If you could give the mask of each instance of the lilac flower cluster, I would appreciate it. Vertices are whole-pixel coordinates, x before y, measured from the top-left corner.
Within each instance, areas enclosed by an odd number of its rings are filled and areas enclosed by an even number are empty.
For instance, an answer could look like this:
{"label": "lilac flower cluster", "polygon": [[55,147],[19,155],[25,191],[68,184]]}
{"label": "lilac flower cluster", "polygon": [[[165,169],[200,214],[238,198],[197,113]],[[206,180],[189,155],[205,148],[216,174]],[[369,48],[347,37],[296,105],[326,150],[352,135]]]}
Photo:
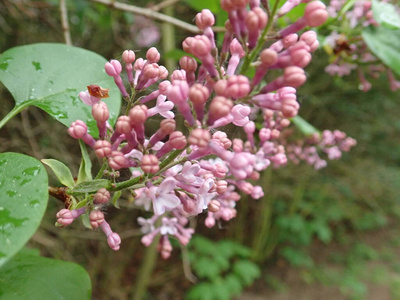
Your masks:
{"label": "lilac flower cluster", "polygon": [[[367,79],[366,75],[372,78],[376,78],[382,73],[386,72],[391,90],[394,91],[400,89],[400,81],[396,79],[390,68],[383,65],[380,59],[375,56],[368,48],[362,36],[362,31],[365,27],[370,26],[376,27],[380,26],[375,20],[373,16],[372,5],[372,1],[368,0],[359,0],[355,1],[352,7],[344,13],[339,14],[344,7],[349,2],[344,0],[331,0],[327,10],[329,13],[330,17],[339,19],[334,29],[326,38],[323,46],[331,57],[331,63],[324,69],[327,73],[341,77],[348,75],[354,70],[357,72],[360,84],[360,89],[365,92],[371,89],[372,85]],[[381,1],[384,2],[392,2],[390,1]]]}
{"label": "lilac flower cluster", "polygon": [[[158,249],[163,258],[168,258],[173,250],[168,237],[175,237],[183,246],[189,242],[194,231],[188,224],[188,218],[206,212],[205,226],[212,227],[220,220],[228,221],[236,216],[236,203],[241,197],[239,192],[259,200],[264,194],[262,187],[257,185],[261,172],[271,165],[278,167],[287,164],[287,148],[280,138],[282,132],[290,123],[290,119],[296,116],[300,106],[296,99],[296,89],[307,81],[304,69],[311,61],[312,53],[319,45],[315,31],[297,32],[308,26],[320,26],[328,17],[325,5],[319,1],[306,1],[305,15],[296,22],[275,33],[274,21],[301,2],[289,0],[278,12],[278,7],[268,8],[265,1],[249,0],[221,0],[222,7],[228,12],[229,18],[225,25],[226,31],[221,49],[217,49],[212,27],[216,21],[210,10],[204,10],[196,16],[196,25],[204,34],[186,38],[183,42],[183,49],[192,56],[183,56],[179,62],[180,67],[169,75],[167,69],[159,63],[160,53],[154,48],[147,50],[146,59],[136,58],[134,51],[126,50],[122,56],[129,85],[128,90],[121,76],[123,68],[119,61],[113,59],[105,65],[105,72],[113,78],[126,102],[126,114],[119,117],[114,127],[108,123],[109,113],[106,103],[101,100],[107,97],[107,90],[93,85],[79,95],[85,103],[92,106],[92,114],[99,130],[99,136],[97,140],[89,134],[85,123],[79,120],[71,124],[68,132],[73,138],[81,139],[95,151],[96,156],[104,160],[105,171],[102,178],[113,180],[118,169],[130,168],[132,175],[129,180],[113,184],[109,190],[101,189],[91,196],[87,206],[71,211],[63,209],[57,216],[59,225],[68,225],[80,214],[90,211],[90,222],[93,228],[101,227],[111,248],[118,251],[121,240],[118,235],[111,230],[101,211],[109,200],[112,192],[128,189],[135,192],[135,205],[153,213],[152,218],[138,218],[143,234],[142,243],[148,247],[157,235],[161,235]],[[335,145],[348,143],[335,133],[332,142],[326,133],[318,144],[333,156]],[[223,129],[226,125],[238,127],[245,139],[231,138]],[[160,124],[151,136],[147,134],[150,119]],[[255,69],[255,77],[249,78],[247,72],[250,67]],[[259,118],[264,120],[262,129],[257,129],[256,123]],[[184,120],[183,124],[178,123],[177,112]],[[274,31],[275,36],[265,38]],[[267,72],[270,79],[266,80]],[[342,151],[344,146],[338,146]]]}

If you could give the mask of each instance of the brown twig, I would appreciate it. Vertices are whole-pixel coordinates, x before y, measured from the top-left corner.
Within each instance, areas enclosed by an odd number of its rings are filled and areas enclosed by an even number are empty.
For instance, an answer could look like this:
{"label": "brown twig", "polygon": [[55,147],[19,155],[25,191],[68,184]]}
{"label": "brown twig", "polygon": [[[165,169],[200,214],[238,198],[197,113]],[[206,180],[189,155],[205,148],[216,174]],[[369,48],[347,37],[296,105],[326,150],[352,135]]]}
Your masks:
{"label": "brown twig", "polygon": [[71,37],[69,27],[67,11],[65,0],[60,0],[60,9],[62,28],[63,32],[65,41],[66,44],[70,46],[72,45]]}

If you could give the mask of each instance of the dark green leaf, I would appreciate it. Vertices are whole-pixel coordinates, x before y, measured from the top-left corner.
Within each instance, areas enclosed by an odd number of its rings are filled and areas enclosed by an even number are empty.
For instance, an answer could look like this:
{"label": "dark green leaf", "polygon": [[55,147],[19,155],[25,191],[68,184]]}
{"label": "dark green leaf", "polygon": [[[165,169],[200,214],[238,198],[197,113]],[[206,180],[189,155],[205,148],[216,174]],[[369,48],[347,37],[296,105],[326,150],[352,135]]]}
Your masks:
{"label": "dark green leaf", "polygon": [[102,57],[90,51],[61,44],[35,44],[13,48],[6,51],[0,56],[0,80],[12,94],[14,98],[19,111],[30,105],[39,107],[66,126],[79,119],[87,123],[91,133],[97,136],[97,126],[91,115],[91,107],[83,103],[78,97],[79,91],[85,91],[88,85],[95,84],[109,89],[110,98],[105,99],[110,111],[111,118],[110,122],[113,123],[119,113],[121,101],[120,93],[112,78],[106,75],[104,68],[106,60]]}
{"label": "dark green leaf", "polygon": [[0,300],[11,300],[34,299],[48,300],[61,299],[70,299],[79,300],[90,299],[91,293],[91,285],[89,276],[83,268],[77,264],[46,258],[22,254],[18,254],[0,269]]}
{"label": "dark green leaf", "polygon": [[374,0],[372,2],[373,15],[376,22],[389,29],[400,29],[400,16],[398,12],[396,10],[395,6],[389,3],[385,3],[380,1]]}
{"label": "dark green leaf", "polygon": [[14,153],[2,153],[0,156],[0,266],[5,263],[8,259],[20,250],[34,233],[38,227],[45,211],[48,199],[48,183],[46,171],[41,163],[34,158],[20,154]]}
{"label": "dark green leaf", "polygon": [[218,265],[214,263],[214,262],[211,258],[205,257],[201,257],[194,261],[192,265],[195,272],[198,277],[202,278],[206,278],[212,281],[213,279],[217,278],[221,271]]}
{"label": "dark green leaf", "polygon": [[363,38],[369,48],[377,57],[381,59],[386,66],[390,68],[400,76],[400,30],[393,30],[387,29],[383,27],[368,27],[363,30],[362,35]]}
{"label": "dark green leaf", "polygon": [[200,283],[192,287],[188,292],[185,297],[186,300],[212,300],[214,299],[212,287],[213,287],[211,283],[205,282],[204,283]]}
{"label": "dark green leaf", "polygon": [[72,189],[75,185],[75,183],[72,175],[71,172],[67,166],[61,162],[57,160],[53,159],[41,159],[42,163],[46,165],[51,168],[51,169],[54,173],[60,182],[61,183],[66,186]]}
{"label": "dark green leaf", "polygon": [[225,279],[225,283],[226,285],[229,289],[232,296],[239,296],[242,290],[242,284],[238,276],[232,273],[228,275],[227,275]]}
{"label": "dark green leaf", "polygon": [[77,182],[78,184],[84,181],[92,180],[92,176],[91,171],[92,164],[86,148],[86,146],[82,140],[79,140],[79,143],[82,155],[81,163],[78,174]]}
{"label": "dark green leaf", "polygon": [[81,194],[95,192],[102,188],[106,188],[107,189],[111,187],[111,183],[109,180],[103,179],[97,179],[95,180],[82,182],[74,187],[72,190],[72,194],[77,193],[83,193]]}

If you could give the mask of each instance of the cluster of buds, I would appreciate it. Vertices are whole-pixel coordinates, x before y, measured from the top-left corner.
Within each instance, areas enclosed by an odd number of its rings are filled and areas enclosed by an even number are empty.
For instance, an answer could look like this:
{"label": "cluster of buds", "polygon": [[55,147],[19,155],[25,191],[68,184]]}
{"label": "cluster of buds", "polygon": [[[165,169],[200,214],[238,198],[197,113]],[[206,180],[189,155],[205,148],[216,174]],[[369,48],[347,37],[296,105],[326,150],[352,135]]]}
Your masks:
{"label": "cluster of buds", "polygon": [[[281,131],[290,125],[290,119],[297,115],[300,106],[297,100],[296,89],[307,81],[304,69],[310,62],[312,54],[319,46],[315,31],[297,32],[308,26],[320,26],[328,17],[325,5],[319,1],[306,1],[305,15],[296,22],[278,32],[270,40],[266,38],[277,16],[282,16],[301,2],[290,1],[278,11],[265,10],[257,0],[222,0],[221,4],[229,16],[222,48],[217,50],[212,27],[216,21],[210,10],[204,10],[196,16],[196,24],[203,34],[187,38],[183,42],[183,49],[192,56],[183,56],[179,62],[180,68],[169,74],[166,68],[158,64],[161,54],[153,47],[146,52],[146,59],[136,58],[134,51],[126,50],[122,56],[129,86],[125,85],[121,75],[123,68],[119,61],[113,59],[105,65],[106,73],[113,78],[126,102],[126,114],[119,117],[113,128],[108,121],[109,113],[106,103],[101,100],[109,95],[106,90],[97,86],[89,86],[87,92],[81,92],[80,97],[85,103],[92,106],[92,114],[99,130],[98,140],[89,134],[86,124],[79,120],[73,123],[68,131],[73,138],[81,139],[94,150],[97,157],[103,159],[105,171],[103,178],[110,179],[116,176],[116,170],[130,168],[132,176],[129,180],[113,185],[111,191],[129,189],[135,192],[135,205],[153,213],[149,219],[138,218],[143,234],[142,243],[148,247],[157,235],[161,235],[158,249],[163,258],[168,258],[172,250],[169,238],[174,236],[183,246],[189,242],[194,231],[188,224],[188,218],[206,212],[205,225],[210,228],[220,221],[228,221],[236,216],[236,203],[241,197],[240,193],[259,200],[264,194],[262,187],[257,185],[261,172],[271,166],[284,166],[287,162],[287,149],[280,139]],[[111,248],[115,250],[119,248],[120,239],[109,227],[102,214],[97,204],[104,190],[88,196],[94,199],[78,212],[90,211],[92,227],[100,226],[106,234]],[[228,125],[237,127],[246,138],[241,139],[229,137],[222,129]],[[150,119],[153,126],[158,121],[159,127],[150,134],[146,129]],[[264,127],[258,130],[255,122],[260,118],[264,120]],[[246,75],[252,66],[255,70],[254,78],[250,78]],[[178,123],[177,112],[185,122]],[[272,80],[266,80],[267,72]],[[144,93],[151,88],[152,92]]]}
{"label": "cluster of buds", "polygon": [[331,0],[329,6],[327,7],[330,17],[338,19],[339,26],[335,25],[335,30],[330,33],[326,38],[324,44],[324,48],[329,55],[331,63],[324,70],[331,75],[335,75],[342,77],[351,74],[353,70],[357,72],[360,84],[359,88],[366,93],[372,86],[365,76],[376,78],[386,71],[391,90],[394,91],[400,89],[400,81],[396,79],[391,70],[382,63],[380,59],[373,54],[363,39],[362,32],[367,26],[377,27],[381,26],[374,19],[372,8],[372,1],[366,0],[359,0],[355,1],[352,7],[343,14],[339,14],[348,2],[344,0]]}
{"label": "cluster of buds", "polygon": [[306,163],[311,165],[317,170],[327,166],[327,161],[320,157],[319,153],[325,153],[330,161],[342,158],[342,152],[349,152],[356,144],[356,140],[347,136],[344,132],[337,130],[331,131],[325,130],[321,133],[316,133],[304,141],[289,144],[286,148],[288,154],[288,158],[296,164],[297,164],[301,161],[305,161]]}

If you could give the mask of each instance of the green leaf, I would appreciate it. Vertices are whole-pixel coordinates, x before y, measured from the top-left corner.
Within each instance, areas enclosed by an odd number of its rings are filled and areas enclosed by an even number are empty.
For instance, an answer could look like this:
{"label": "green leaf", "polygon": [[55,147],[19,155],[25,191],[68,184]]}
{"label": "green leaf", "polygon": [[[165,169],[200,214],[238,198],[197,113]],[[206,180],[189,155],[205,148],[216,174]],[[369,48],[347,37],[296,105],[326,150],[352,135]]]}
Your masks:
{"label": "green leaf", "polygon": [[46,170],[42,164],[34,158],[16,153],[2,153],[0,156],[0,266],[21,249],[34,233],[38,227],[45,211],[48,199],[48,182]]}
{"label": "green leaf", "polygon": [[106,188],[107,189],[111,187],[111,183],[109,180],[103,179],[95,179],[97,180],[86,181],[82,182],[74,187],[72,190],[72,194],[77,193],[83,193],[81,194],[95,192],[102,188]]}
{"label": "green leaf", "polygon": [[400,29],[400,16],[398,12],[396,10],[395,6],[389,3],[385,3],[380,1],[374,0],[372,2],[372,6],[373,14],[375,21],[379,23],[381,25],[389,29]]}
{"label": "green leaf", "polygon": [[221,271],[219,267],[211,258],[205,257],[200,257],[195,261],[193,263],[193,268],[198,277],[202,278],[206,278],[212,281],[213,280],[218,277]]}
{"label": "green leaf", "polygon": [[212,300],[214,299],[213,295],[212,284],[208,282],[204,282],[198,284],[194,286],[189,290],[185,296],[185,300]]}
{"label": "green leaf", "polygon": [[381,59],[386,66],[390,68],[400,76],[400,30],[390,30],[383,27],[368,27],[363,30],[362,35],[363,38],[369,48],[377,57]]}
{"label": "green leaf", "polygon": [[39,107],[66,126],[79,119],[83,121],[88,125],[90,133],[96,136],[98,132],[96,124],[91,115],[91,107],[83,103],[78,97],[79,91],[85,91],[88,85],[95,84],[109,89],[110,98],[105,99],[110,111],[110,123],[114,122],[120,110],[121,100],[120,93],[112,78],[106,75],[104,69],[105,59],[97,54],[90,51],[61,44],[44,43],[17,47],[5,51],[0,57],[0,80],[12,94],[16,103],[14,110],[15,114],[30,105]]}
{"label": "green leaf", "polygon": [[299,116],[296,116],[290,120],[304,135],[311,135],[319,132],[318,129],[317,129],[305,120]]}
{"label": "green leaf", "polygon": [[248,286],[252,284],[261,274],[261,272],[259,266],[252,262],[248,260],[242,260],[235,262],[235,263],[233,267],[233,271],[241,280],[245,286]]}
{"label": "green leaf", "polygon": [[216,13],[221,9],[220,6],[220,1],[218,0],[184,0],[185,3],[195,10],[199,12],[204,9],[209,9],[211,12]]}
{"label": "green leaf", "polygon": [[117,208],[119,209],[120,208],[118,202],[117,202],[120,197],[122,193],[122,191],[116,191],[113,195],[112,199],[111,200],[112,204]]}
{"label": "green leaf", "polygon": [[46,258],[22,254],[18,254],[0,269],[0,300],[10,300],[33,299],[49,300],[60,299],[72,299],[77,300],[90,299],[91,295],[91,285],[89,276],[83,268],[77,264]]}
{"label": "green leaf", "polygon": [[229,288],[231,296],[239,296],[242,290],[242,284],[238,277],[235,274],[231,273],[232,274],[228,274],[225,279],[225,285]]}
{"label": "green leaf", "polygon": [[77,183],[78,184],[81,182],[85,181],[92,180],[92,175],[91,170],[92,164],[85,145],[83,141],[79,139],[79,143],[82,155],[82,158],[78,174]]}
{"label": "green leaf", "polygon": [[67,166],[61,162],[57,160],[53,159],[41,159],[42,163],[46,165],[51,168],[51,169],[54,173],[60,182],[61,183],[71,189],[75,186],[75,183],[72,175],[71,172]]}

